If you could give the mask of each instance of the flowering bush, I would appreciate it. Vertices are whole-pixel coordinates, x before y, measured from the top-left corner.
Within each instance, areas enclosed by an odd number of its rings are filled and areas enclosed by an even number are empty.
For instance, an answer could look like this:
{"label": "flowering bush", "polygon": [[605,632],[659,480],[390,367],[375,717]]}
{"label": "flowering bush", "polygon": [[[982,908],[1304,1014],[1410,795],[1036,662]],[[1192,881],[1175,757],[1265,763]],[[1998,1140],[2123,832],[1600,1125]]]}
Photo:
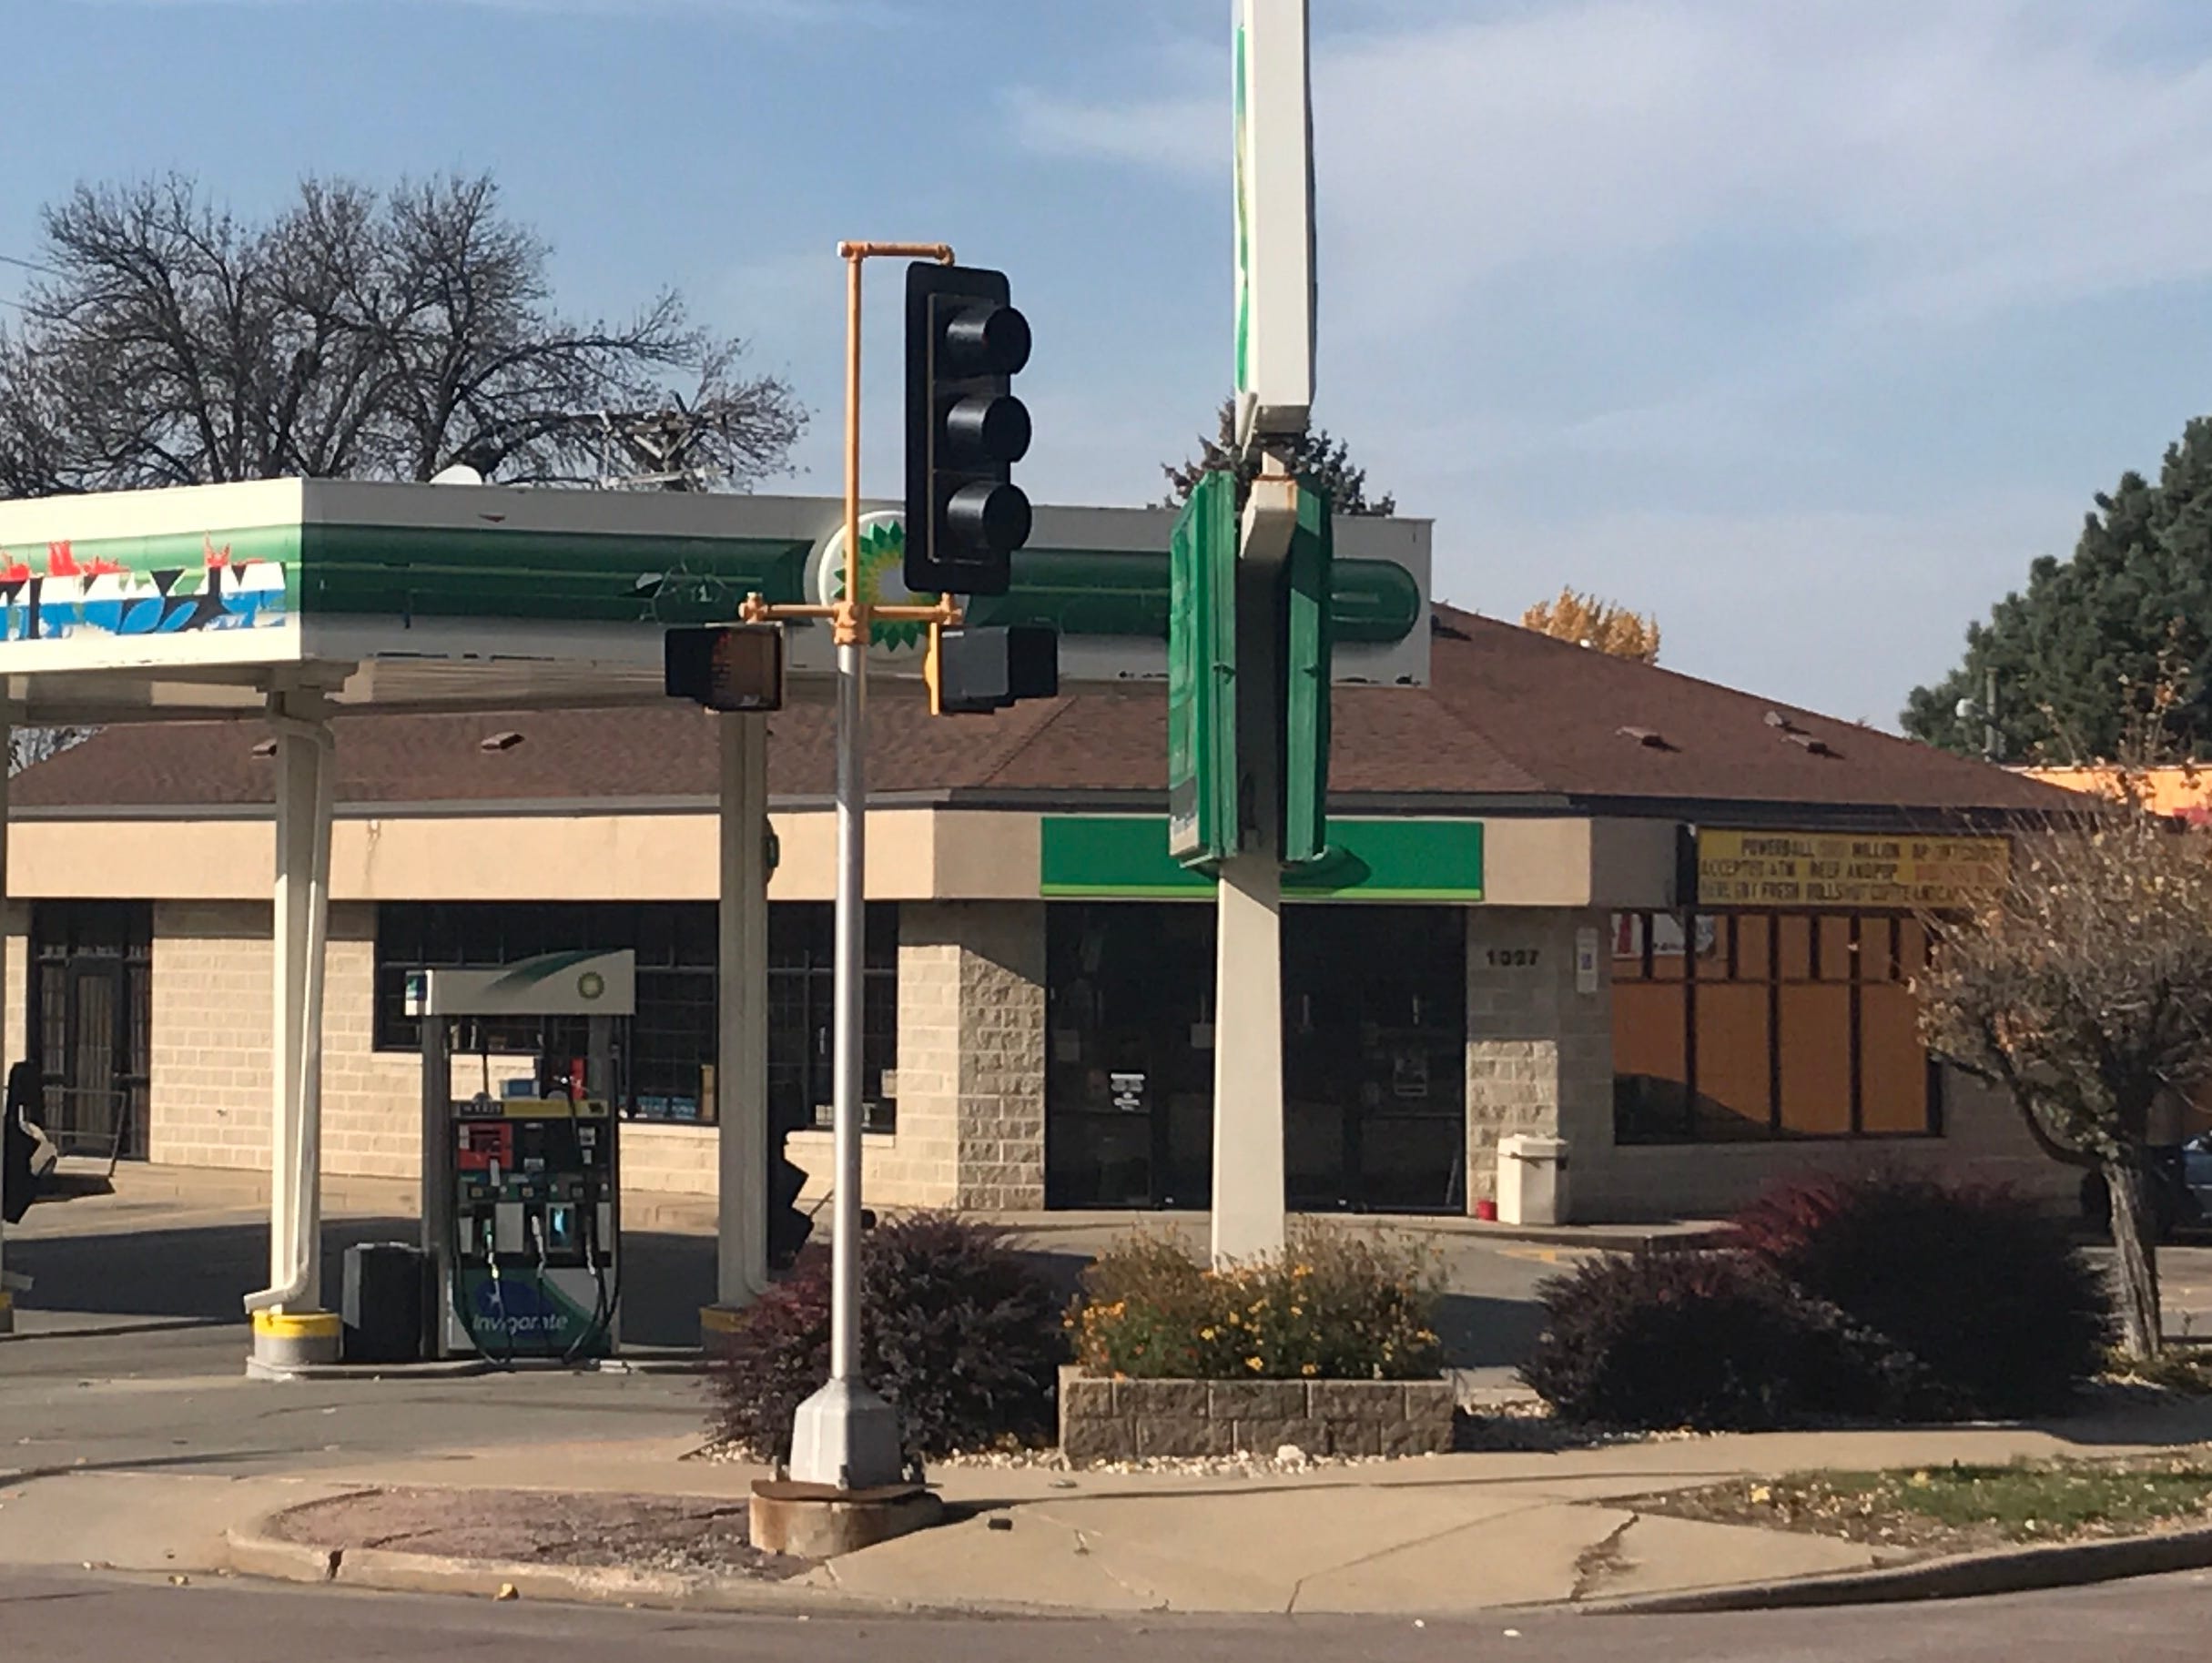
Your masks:
{"label": "flowering bush", "polygon": [[1101,1256],[1084,1275],[1084,1293],[1067,1318],[1079,1363],[1093,1374],[1142,1378],[1247,1378],[1406,1379],[1435,1376],[1443,1364],[1434,1318],[1442,1279],[1434,1257],[1419,1249],[1311,1226],[1296,1231],[1284,1252],[1215,1271],[1205,1268],[1172,1242],[1140,1235]]}

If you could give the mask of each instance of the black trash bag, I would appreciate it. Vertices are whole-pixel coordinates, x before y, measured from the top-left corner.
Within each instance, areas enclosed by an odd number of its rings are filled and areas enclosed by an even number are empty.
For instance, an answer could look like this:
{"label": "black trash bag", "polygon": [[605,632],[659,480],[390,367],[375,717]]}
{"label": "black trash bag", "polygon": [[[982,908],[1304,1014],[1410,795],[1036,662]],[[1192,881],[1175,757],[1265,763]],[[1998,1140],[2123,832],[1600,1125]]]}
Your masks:
{"label": "black trash bag", "polygon": [[19,1061],[11,1068],[7,1080],[4,1109],[0,1109],[0,1220],[10,1225],[19,1222],[36,1198],[38,1183],[32,1166],[41,1141],[29,1123],[28,1113],[36,1084],[36,1073],[30,1062]]}

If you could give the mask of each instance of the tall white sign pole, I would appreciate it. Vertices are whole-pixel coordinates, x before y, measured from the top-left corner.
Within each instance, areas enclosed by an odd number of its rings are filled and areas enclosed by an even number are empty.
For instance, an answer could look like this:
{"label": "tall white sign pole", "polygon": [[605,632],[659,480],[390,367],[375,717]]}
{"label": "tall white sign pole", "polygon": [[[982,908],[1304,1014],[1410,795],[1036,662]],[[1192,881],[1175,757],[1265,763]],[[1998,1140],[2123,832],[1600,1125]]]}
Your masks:
{"label": "tall white sign pole", "polygon": [[1282,1251],[1286,1237],[1281,978],[1282,621],[1275,599],[1297,512],[1296,485],[1287,464],[1307,426],[1313,392],[1314,323],[1313,197],[1307,0],[1237,0],[1233,43],[1236,418],[1239,447],[1261,451],[1261,468],[1242,521],[1237,591],[1238,754],[1247,766],[1237,852],[1222,861],[1218,874],[1212,1252],[1216,1264]]}

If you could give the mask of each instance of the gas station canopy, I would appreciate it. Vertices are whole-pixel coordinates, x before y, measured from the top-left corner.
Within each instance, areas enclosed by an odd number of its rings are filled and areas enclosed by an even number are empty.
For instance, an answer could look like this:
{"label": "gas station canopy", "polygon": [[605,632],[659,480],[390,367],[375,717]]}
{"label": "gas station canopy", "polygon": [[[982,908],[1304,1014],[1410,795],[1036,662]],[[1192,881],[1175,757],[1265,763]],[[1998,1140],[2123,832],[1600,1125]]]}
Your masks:
{"label": "gas station canopy", "polygon": [[[0,695],[17,724],[35,725],[259,715],[272,693],[322,695],[335,710],[537,708],[661,702],[662,636],[667,625],[731,620],[748,592],[783,602],[831,600],[842,583],[842,503],[836,499],[280,480],[212,486],[0,502]],[[1040,508],[1030,546],[1016,557],[1010,593],[971,603],[972,623],[1047,623],[1060,631],[1063,681],[1164,679],[1172,511]],[[1334,613],[1337,680],[1421,685],[1427,680],[1428,522],[1356,518],[1339,525]],[[901,600],[899,515],[877,507],[862,519],[862,581],[882,600]],[[878,674],[919,674],[920,629],[884,624],[872,643]],[[789,641],[789,672],[811,678],[832,671],[827,629],[797,624]]]}

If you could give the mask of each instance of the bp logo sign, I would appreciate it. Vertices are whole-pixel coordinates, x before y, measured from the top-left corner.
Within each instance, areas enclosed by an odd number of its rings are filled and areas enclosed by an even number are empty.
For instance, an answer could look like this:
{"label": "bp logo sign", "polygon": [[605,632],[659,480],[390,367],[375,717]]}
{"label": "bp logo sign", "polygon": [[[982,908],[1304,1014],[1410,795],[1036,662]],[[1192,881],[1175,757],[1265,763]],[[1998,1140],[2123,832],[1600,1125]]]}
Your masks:
{"label": "bp logo sign", "polygon": [[[939,597],[909,591],[903,581],[904,537],[903,514],[878,511],[860,517],[857,599],[870,604],[930,604]],[[845,536],[841,524],[814,553],[807,587],[817,604],[832,605],[845,597]],[[888,654],[919,652],[927,644],[927,624],[911,621],[877,621],[871,628],[870,646]]]}

